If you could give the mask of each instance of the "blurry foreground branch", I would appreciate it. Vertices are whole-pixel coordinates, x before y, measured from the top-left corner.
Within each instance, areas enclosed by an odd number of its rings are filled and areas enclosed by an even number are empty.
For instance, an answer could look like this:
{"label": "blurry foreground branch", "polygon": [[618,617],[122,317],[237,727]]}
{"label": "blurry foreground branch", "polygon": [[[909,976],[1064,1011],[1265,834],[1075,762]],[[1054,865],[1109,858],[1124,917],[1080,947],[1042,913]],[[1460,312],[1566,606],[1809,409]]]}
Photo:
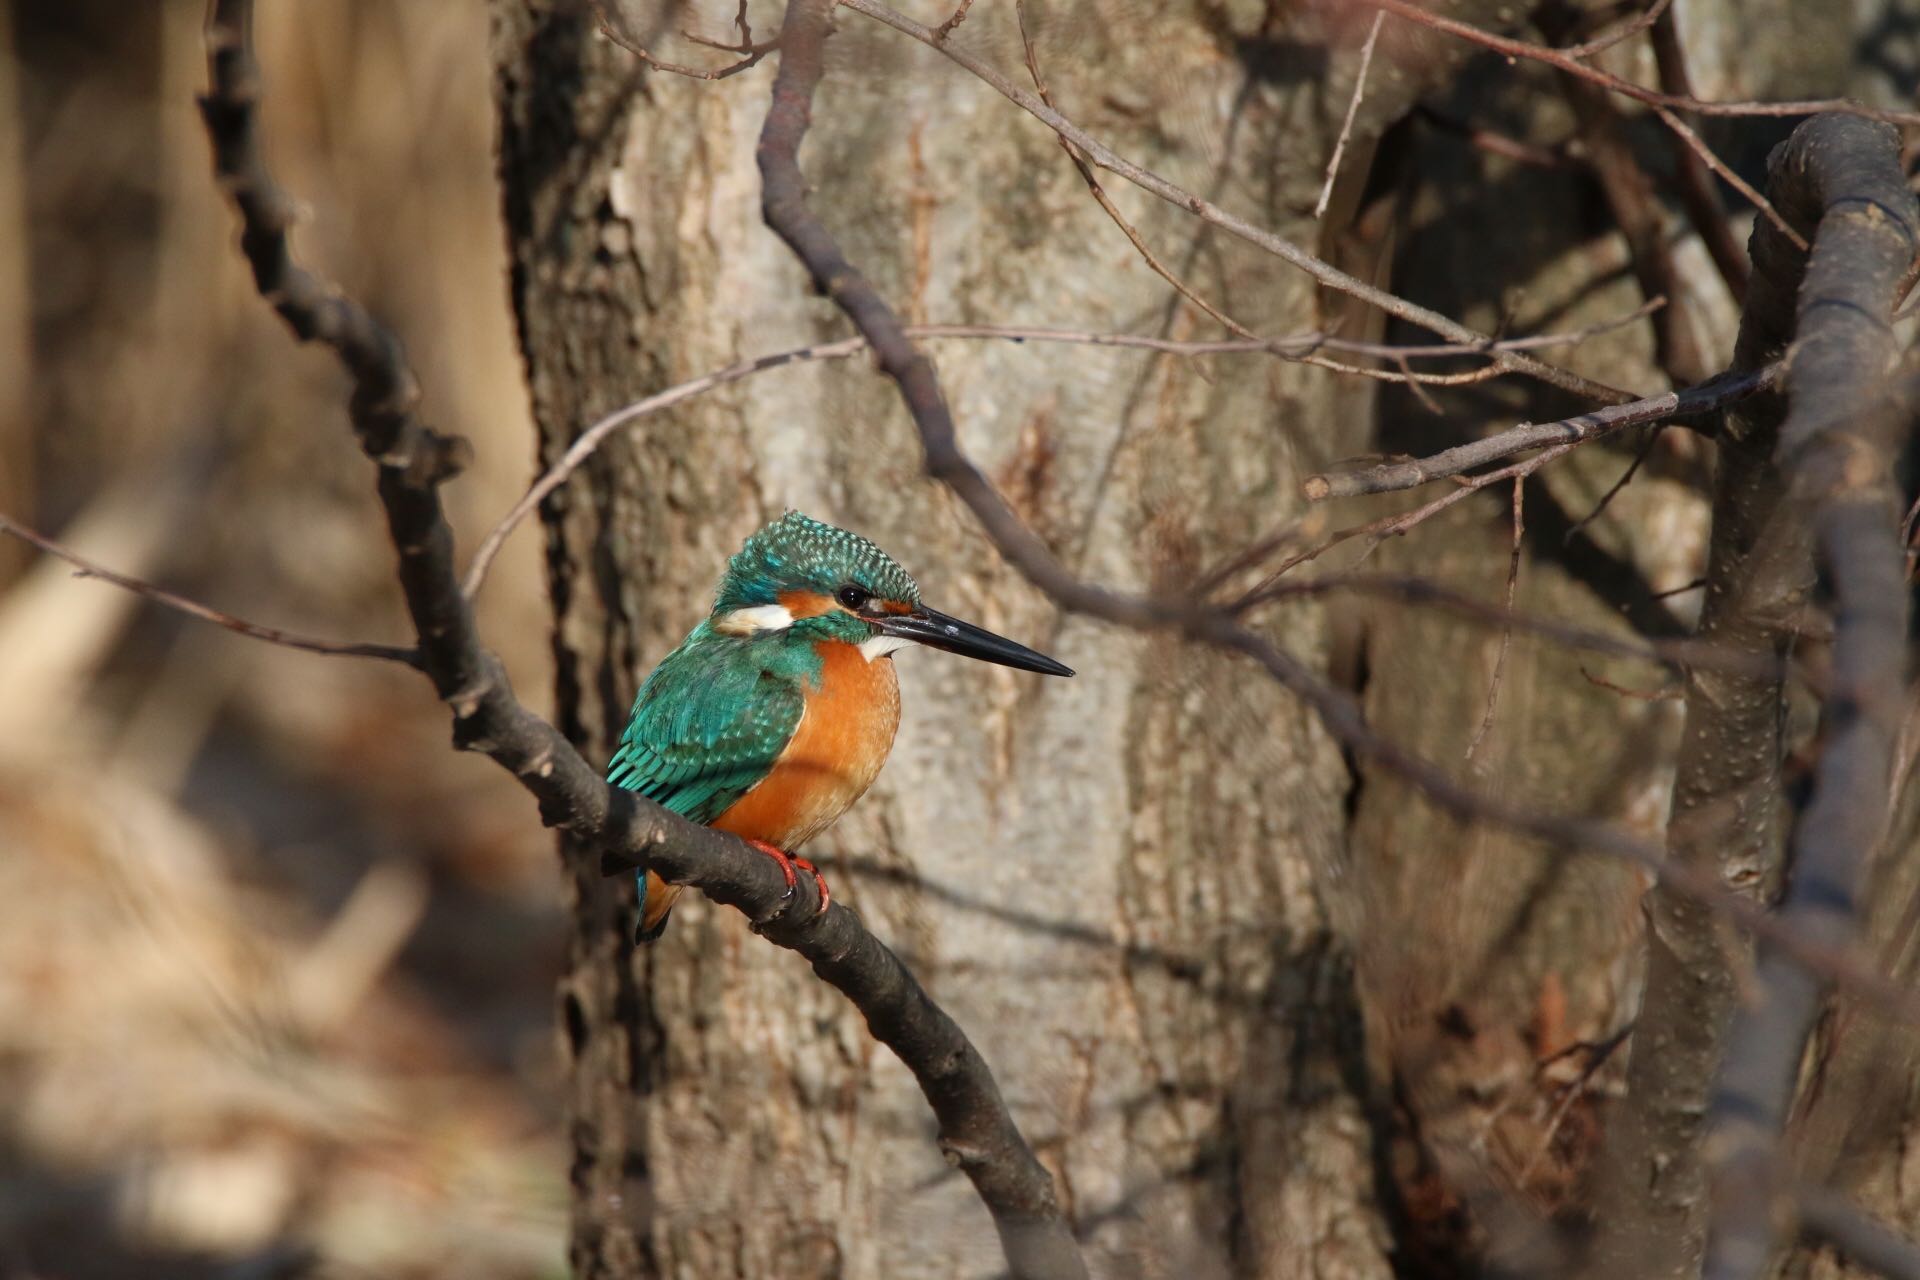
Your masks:
{"label": "blurry foreground branch", "polygon": [[[1908,595],[1893,467],[1920,414],[1920,360],[1910,358],[1895,369],[1891,315],[1912,278],[1920,243],[1920,207],[1905,182],[1896,130],[1854,117],[1824,115],[1799,126],[1770,162],[1777,200],[1789,218],[1817,227],[1797,301],[1798,326],[1787,386],[1791,406],[1780,428],[1775,459],[1792,517],[1810,526],[1819,573],[1835,617],[1831,680],[1822,709],[1822,746],[1814,769],[1812,797],[1796,817],[1788,852],[1789,882],[1778,916],[1801,936],[1837,946],[1850,945],[1856,933],[1855,898],[1869,855],[1883,834],[1905,681]],[[1712,1222],[1704,1268],[1706,1280],[1756,1280],[1768,1272],[1779,1241],[1776,1207],[1785,1197],[1778,1147],[1799,1076],[1804,1045],[1826,994],[1825,983],[1763,946],[1752,998],[1735,1013],[1707,1117],[1707,1152],[1713,1168]]]}

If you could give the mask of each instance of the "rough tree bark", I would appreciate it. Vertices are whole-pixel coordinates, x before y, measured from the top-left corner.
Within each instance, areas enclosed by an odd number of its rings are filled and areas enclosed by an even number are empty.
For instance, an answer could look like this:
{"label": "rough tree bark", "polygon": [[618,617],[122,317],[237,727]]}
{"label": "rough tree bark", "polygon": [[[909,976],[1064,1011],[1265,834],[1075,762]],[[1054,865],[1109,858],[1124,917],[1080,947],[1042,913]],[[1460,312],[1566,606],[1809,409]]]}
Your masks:
{"label": "rough tree bark", "polygon": [[[988,554],[964,513],[926,481],[894,390],[864,369],[817,366],[759,377],[618,443],[545,508],[561,723],[590,754],[604,756],[641,674],[703,610],[719,564],[751,527],[788,504],[863,529],[917,571],[930,599],[1059,653],[1081,676],[1046,687],[923,654],[903,659],[907,721],[882,784],[819,845],[837,892],[893,941],[982,1047],[1086,1238],[1096,1275],[1369,1276],[1460,1256],[1458,1233],[1521,1201],[1552,1209],[1576,1194],[1594,1145],[1593,1106],[1555,1109],[1585,1059],[1547,1075],[1536,1060],[1618,1029],[1635,1001],[1635,877],[1450,822],[1367,770],[1349,821],[1343,762],[1297,707],[1238,665],[1176,644],[1061,620]],[[573,964],[561,997],[574,1068],[575,1266],[581,1276],[958,1276],[998,1271],[991,1231],[934,1149],[922,1102],[834,996],[726,917],[689,900],[664,944],[628,961],[621,887],[579,879]],[[752,148],[766,109],[766,68],[713,83],[642,73],[575,0],[493,0],[512,287],[546,460],[604,410],[741,357],[847,331],[761,222]],[[1278,362],[1197,367],[1113,353],[947,344],[933,350],[965,442],[1061,555],[1090,577],[1124,587],[1174,586],[1296,512],[1298,478],[1368,446],[1430,453],[1434,419],[1406,396],[1387,403],[1375,441],[1369,388]],[[1050,136],[936,57],[842,14],[803,161],[825,224],[911,321],[973,320],[1206,333],[1101,214]],[[1034,4],[1036,49],[1060,107],[1129,157],[1303,240],[1368,21],[1310,29],[1324,6]],[[1488,329],[1514,325],[1557,328],[1619,314],[1639,302],[1596,191],[1564,172],[1496,163],[1390,126],[1469,51],[1389,23],[1319,245],[1344,267]],[[1661,828],[1679,724],[1671,706],[1619,695],[1655,677],[1516,641],[1486,739],[1463,766],[1510,796]],[[1705,550],[1697,447],[1663,448],[1606,521],[1575,529],[1628,459],[1587,450],[1530,487],[1521,608],[1677,632],[1688,609],[1655,599]],[[1497,635],[1407,611],[1286,608],[1271,623],[1296,653],[1353,655],[1375,725],[1441,761],[1465,757],[1487,702],[1458,672],[1496,669]],[[1119,195],[1151,244],[1225,311],[1265,334],[1322,324],[1373,337],[1378,322],[1165,206]],[[1702,1],[1681,16],[1705,94],[1829,92],[1849,53]],[[1452,581],[1507,563],[1505,502],[1428,529],[1382,557]],[[1577,126],[1550,76],[1500,66],[1455,103],[1552,146]],[[1724,363],[1733,309],[1689,247],[1679,260],[1687,340]],[[1657,386],[1660,370],[1638,331],[1584,348],[1575,367],[1618,385]],[[733,4],[676,9],[633,2],[679,62],[711,53],[670,41],[677,28],[733,39]],[[1557,417],[1577,405],[1503,385],[1453,397],[1465,420]],[[1022,61],[1010,6],[977,5],[952,35],[1016,73]],[[1524,231],[1490,244],[1484,229],[1519,206]],[[1468,21],[1509,21],[1496,4],[1450,7]],[[756,38],[778,30],[778,6],[753,5]],[[902,6],[937,23],[952,4]]]}
{"label": "rough tree bark", "polygon": [[[930,600],[1067,656],[1081,676],[1051,687],[921,654],[902,661],[907,719],[881,785],[818,846],[837,892],[893,941],[981,1046],[1087,1238],[1096,1272],[1380,1276],[1388,1271],[1362,1100],[1350,956],[1321,896],[1337,875],[1345,777],[1338,754],[1297,706],[1238,664],[1173,644],[1058,620],[993,559],[962,513],[918,473],[917,449],[890,387],[857,366],[772,374],[610,449],[546,510],[563,726],[602,757],[642,673],[702,611],[721,561],[754,525],[789,504],[866,531],[918,573]],[[574,1062],[575,1267],[582,1276],[959,1276],[999,1270],[992,1232],[934,1146],[923,1103],[836,997],[725,916],[687,902],[664,943],[629,961],[616,888],[580,880],[574,960],[561,997]],[[547,459],[596,414],[662,385],[751,354],[845,331],[761,222],[752,147],[767,105],[764,73],[710,83],[641,74],[576,5],[495,3],[505,193],[518,317]],[[936,353],[965,440],[1047,539],[1088,575],[1125,587],[1175,586],[1288,517],[1301,475],[1358,443],[1327,428],[1363,420],[1366,389],[1277,362],[1208,369],[1107,353],[952,345]],[[804,158],[825,221],[910,318],[1189,328],[1047,134],[931,55],[842,15]],[[1352,80],[1291,75],[1299,51],[1202,5],[1142,11],[1088,4],[1034,15],[1038,53],[1058,100],[1126,152],[1283,230],[1303,228]],[[1275,334],[1313,324],[1316,299],[1302,277],[1235,244],[1202,239],[1172,208],[1128,205],[1147,237],[1241,321]],[[1010,6],[978,7],[957,34],[1020,66]],[[1298,611],[1276,633],[1294,651],[1321,651],[1321,623]],[[729,35],[732,5],[673,21]]]}

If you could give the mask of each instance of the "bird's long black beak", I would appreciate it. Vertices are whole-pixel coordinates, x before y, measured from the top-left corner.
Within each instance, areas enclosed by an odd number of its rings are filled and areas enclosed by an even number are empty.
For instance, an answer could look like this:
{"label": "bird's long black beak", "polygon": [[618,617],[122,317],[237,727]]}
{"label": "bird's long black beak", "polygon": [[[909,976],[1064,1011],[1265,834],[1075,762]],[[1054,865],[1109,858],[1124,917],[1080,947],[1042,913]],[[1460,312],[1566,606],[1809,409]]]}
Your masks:
{"label": "bird's long black beak", "polygon": [[1054,676],[1073,676],[1072,669],[1038,652],[970,623],[949,616],[923,606],[904,614],[896,614],[870,619],[878,631],[938,649],[1001,665]]}

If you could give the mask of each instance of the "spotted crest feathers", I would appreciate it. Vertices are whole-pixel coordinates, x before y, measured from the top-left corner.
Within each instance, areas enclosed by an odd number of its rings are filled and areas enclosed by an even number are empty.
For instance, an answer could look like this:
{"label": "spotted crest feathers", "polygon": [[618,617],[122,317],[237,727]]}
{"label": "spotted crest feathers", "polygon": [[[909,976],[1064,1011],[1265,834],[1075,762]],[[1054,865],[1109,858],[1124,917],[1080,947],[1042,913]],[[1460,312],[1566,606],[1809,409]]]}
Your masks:
{"label": "spotted crest feathers", "polygon": [[780,592],[805,589],[829,596],[849,582],[877,597],[917,605],[920,598],[918,585],[890,556],[865,537],[791,510],[752,534],[730,560],[718,590],[713,612],[715,618],[739,609],[778,604]]}

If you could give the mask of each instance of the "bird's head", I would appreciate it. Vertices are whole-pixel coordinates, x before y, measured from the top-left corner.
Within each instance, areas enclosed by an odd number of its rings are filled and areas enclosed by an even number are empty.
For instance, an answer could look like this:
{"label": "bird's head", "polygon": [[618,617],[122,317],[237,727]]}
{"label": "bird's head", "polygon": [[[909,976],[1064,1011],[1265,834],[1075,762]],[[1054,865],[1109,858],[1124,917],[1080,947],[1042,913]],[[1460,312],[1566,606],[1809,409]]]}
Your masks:
{"label": "bird's head", "polygon": [[917,643],[994,663],[1050,675],[1073,675],[1071,669],[1022,645],[924,606],[916,582],[888,555],[864,537],[791,511],[753,533],[727,565],[709,622],[713,629],[725,634],[788,642],[838,641],[858,646],[871,662],[909,643]]}

